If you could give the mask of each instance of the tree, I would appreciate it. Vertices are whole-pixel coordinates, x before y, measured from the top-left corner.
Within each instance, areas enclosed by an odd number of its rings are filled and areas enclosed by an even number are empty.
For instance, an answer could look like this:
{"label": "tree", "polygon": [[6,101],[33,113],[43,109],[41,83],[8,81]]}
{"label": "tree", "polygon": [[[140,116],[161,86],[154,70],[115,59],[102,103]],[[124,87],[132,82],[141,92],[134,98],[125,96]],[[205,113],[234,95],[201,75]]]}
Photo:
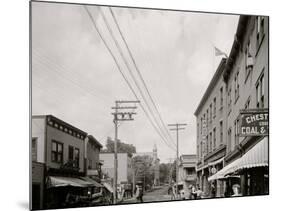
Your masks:
{"label": "tree", "polygon": [[154,172],[153,159],[152,157],[147,155],[142,155],[144,156],[138,156],[134,157],[132,161],[134,173],[135,175],[135,180],[136,182],[141,181],[143,182],[145,186],[150,185],[148,186],[152,186],[154,178]]}
{"label": "tree", "polygon": [[[132,154],[135,153],[136,153],[136,148],[135,146],[131,144],[127,144],[123,142],[122,142],[119,140],[117,140],[117,152],[120,153],[128,153],[129,156],[132,157]],[[114,142],[109,136],[107,139],[106,148],[107,149],[101,151],[105,152],[109,152],[113,153],[114,151]]]}
{"label": "tree", "polygon": [[169,181],[169,172],[170,174],[169,168],[169,164],[161,163],[159,167],[160,174],[159,177],[160,183],[168,183]]}

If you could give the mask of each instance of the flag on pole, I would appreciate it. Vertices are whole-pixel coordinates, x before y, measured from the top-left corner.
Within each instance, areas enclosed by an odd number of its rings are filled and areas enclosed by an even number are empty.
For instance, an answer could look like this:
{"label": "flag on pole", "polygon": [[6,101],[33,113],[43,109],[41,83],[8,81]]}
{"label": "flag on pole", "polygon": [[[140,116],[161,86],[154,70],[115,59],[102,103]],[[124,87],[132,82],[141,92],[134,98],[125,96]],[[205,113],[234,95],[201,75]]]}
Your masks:
{"label": "flag on pole", "polygon": [[219,56],[223,55],[227,58],[228,57],[227,54],[222,51],[216,47],[214,47],[215,49],[215,56]]}

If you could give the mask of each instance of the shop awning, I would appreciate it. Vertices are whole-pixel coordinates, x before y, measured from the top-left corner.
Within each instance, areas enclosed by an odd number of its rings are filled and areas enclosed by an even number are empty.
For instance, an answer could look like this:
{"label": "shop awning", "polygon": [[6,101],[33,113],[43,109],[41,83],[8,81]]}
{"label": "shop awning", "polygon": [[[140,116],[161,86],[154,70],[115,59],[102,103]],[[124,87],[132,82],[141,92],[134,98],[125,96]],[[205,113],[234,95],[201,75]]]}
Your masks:
{"label": "shop awning", "polygon": [[221,179],[224,179],[225,177],[225,176],[230,168],[232,168],[235,163],[235,161],[232,163],[231,163],[223,168],[215,174],[209,177],[208,180],[209,181]]}
{"label": "shop awning", "polygon": [[231,163],[213,175],[208,178],[208,181],[220,179],[222,179],[226,177],[226,175],[232,174],[240,170],[245,169],[257,167],[261,167],[268,166],[268,137],[265,137],[251,149],[245,154],[240,158]]}
{"label": "shop awning", "polygon": [[106,183],[103,183],[104,187],[110,192],[113,193],[114,191],[113,192],[113,188],[110,184]]}
{"label": "shop awning", "polygon": [[234,166],[232,166],[232,168],[228,170],[227,174],[230,174],[241,170],[246,169],[257,167],[263,167],[268,166],[268,157],[269,159],[268,152],[268,137],[265,137],[251,149],[239,159],[236,162]]}
{"label": "shop awning", "polygon": [[196,167],[196,171],[200,171],[208,167],[208,164],[205,165],[199,168]]}
{"label": "shop awning", "polygon": [[78,178],[70,177],[51,176],[50,177],[49,175],[47,182],[47,188],[58,187],[64,187],[68,186],[77,187],[87,187],[92,186],[92,183],[83,180]]}
{"label": "shop awning", "polygon": [[224,158],[225,157],[223,157],[219,159],[209,163],[208,166],[213,166],[218,164],[222,162],[223,162]]}
{"label": "shop awning", "polygon": [[89,177],[81,177],[81,179],[90,183],[91,183],[91,186],[98,187],[103,187],[103,185],[102,185],[91,178]]}

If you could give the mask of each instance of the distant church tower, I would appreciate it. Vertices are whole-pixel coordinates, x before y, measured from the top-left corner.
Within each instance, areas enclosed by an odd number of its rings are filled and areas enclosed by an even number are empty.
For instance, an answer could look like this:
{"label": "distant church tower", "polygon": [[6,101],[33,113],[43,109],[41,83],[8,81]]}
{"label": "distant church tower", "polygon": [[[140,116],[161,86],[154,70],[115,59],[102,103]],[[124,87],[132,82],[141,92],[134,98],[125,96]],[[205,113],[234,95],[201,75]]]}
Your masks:
{"label": "distant church tower", "polygon": [[154,144],[153,149],[153,158],[154,174],[154,185],[157,186],[159,185],[159,179],[160,175],[158,174],[160,174],[159,169],[159,164],[160,160],[158,158],[157,152],[157,148],[156,144]]}
{"label": "distant church tower", "polygon": [[157,154],[157,148],[156,144],[154,144],[153,149],[153,162],[155,163],[157,160],[158,159]]}

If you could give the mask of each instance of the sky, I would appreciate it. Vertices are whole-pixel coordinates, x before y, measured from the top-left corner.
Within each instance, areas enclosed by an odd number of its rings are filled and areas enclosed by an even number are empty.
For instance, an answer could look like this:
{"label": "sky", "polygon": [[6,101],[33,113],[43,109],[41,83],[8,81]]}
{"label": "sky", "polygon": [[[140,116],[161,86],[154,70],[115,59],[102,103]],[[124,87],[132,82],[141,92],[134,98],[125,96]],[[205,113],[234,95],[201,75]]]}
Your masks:
{"label": "sky", "polygon": [[[196,154],[196,120],[194,113],[222,57],[214,55],[214,46],[229,54],[234,38],[239,16],[219,14],[125,8],[112,8],[123,35],[132,53],[134,59],[156,106],[156,111],[140,80],[124,44],[108,7],[86,6],[99,30],[115,57],[123,73],[135,91],[145,110],[150,112],[130,74],[131,70],[139,85],[149,106],[161,126],[161,119],[165,125],[176,123],[187,123],[186,129],[179,132],[179,154]],[[137,100],[119,71],[111,55],[98,34],[84,6],[80,5],[32,2],[32,115],[40,115],[51,114],[94,136],[101,144],[105,145],[107,136],[114,137],[114,129],[112,109],[116,100]],[[174,130],[167,134],[168,127],[162,129],[169,142],[169,147],[160,137],[145,114],[140,105],[136,107],[134,121],[123,122],[118,129],[118,137],[123,142],[135,145],[138,152],[152,151],[154,143],[157,147],[160,162],[167,162],[169,158],[175,158],[176,154],[173,143],[177,139]],[[102,15],[103,13],[128,63],[129,70],[122,58],[106,26]],[[160,121],[157,111],[162,115]]]}

